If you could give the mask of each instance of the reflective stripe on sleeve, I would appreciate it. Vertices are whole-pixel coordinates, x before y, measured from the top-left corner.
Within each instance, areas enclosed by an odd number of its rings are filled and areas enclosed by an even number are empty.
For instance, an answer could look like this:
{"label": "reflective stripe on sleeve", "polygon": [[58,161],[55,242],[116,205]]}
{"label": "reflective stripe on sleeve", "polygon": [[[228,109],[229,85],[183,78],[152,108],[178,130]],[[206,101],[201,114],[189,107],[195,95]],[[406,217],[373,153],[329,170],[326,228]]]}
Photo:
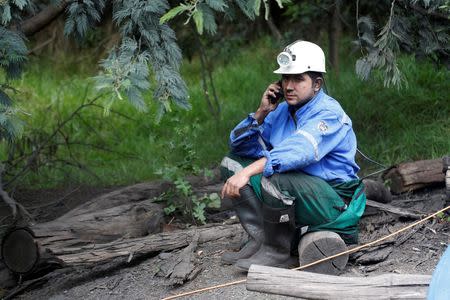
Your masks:
{"label": "reflective stripe on sleeve", "polygon": [[319,159],[318,146],[318,144],[315,138],[309,133],[303,130],[300,129],[296,131],[296,133],[301,135],[305,137],[312,145],[314,150],[314,156],[316,161],[320,160]]}
{"label": "reflective stripe on sleeve", "polygon": [[239,172],[243,169],[243,166],[238,162],[228,157],[224,157],[222,161],[221,162],[221,166],[227,169],[235,174]]}
{"label": "reflective stripe on sleeve", "polygon": [[265,152],[266,149],[267,150],[266,144],[265,143],[259,134],[258,139],[258,141],[261,146]]}

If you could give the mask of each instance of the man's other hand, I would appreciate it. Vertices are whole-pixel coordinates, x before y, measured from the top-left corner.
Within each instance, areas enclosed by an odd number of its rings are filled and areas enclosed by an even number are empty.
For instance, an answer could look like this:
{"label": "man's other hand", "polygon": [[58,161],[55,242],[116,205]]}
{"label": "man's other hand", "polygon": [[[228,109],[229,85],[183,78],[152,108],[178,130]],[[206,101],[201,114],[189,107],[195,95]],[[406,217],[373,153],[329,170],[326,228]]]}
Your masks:
{"label": "man's other hand", "polygon": [[221,194],[222,199],[226,197],[236,198],[241,196],[240,195],[239,190],[243,187],[249,182],[250,178],[250,177],[242,173],[244,172],[240,172],[230,177],[225,183],[222,189]]}

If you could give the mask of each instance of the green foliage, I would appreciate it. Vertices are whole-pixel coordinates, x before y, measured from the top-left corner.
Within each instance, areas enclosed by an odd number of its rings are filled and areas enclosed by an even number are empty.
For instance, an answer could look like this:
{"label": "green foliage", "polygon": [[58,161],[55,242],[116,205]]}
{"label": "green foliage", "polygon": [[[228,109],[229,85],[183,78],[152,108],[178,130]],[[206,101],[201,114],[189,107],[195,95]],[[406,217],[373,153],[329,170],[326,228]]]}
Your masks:
{"label": "green foliage", "polygon": [[[160,201],[165,203],[164,211],[166,215],[177,214],[181,214],[201,224],[206,224],[206,219],[205,212],[206,208],[216,208],[220,207],[220,199],[218,193],[206,194],[200,197],[194,194],[191,184],[183,178],[183,174],[189,173],[198,174],[202,173],[202,169],[195,164],[195,160],[198,155],[192,140],[196,138],[200,127],[197,119],[191,124],[187,124],[179,125],[174,128],[174,132],[177,137],[176,143],[172,140],[163,145],[168,154],[176,151],[180,151],[180,155],[177,162],[166,160],[163,168],[158,169],[155,173],[163,178],[172,181],[175,185],[175,192],[164,195]],[[206,178],[211,173],[206,168],[203,173]]]}
{"label": "green foliage", "polygon": [[148,67],[149,53],[145,51],[139,53],[136,41],[132,39],[125,38],[117,51],[112,51],[107,59],[102,61],[101,66],[103,69],[103,73],[95,77],[97,89],[101,91],[108,91],[112,86],[114,93],[107,101],[105,105],[105,114],[109,114],[111,107],[116,100],[123,100],[123,93],[127,96],[131,104],[140,111],[146,111],[147,107],[143,99],[142,93],[146,91],[149,87],[149,83],[148,76],[149,76]]}
{"label": "green foliage", "polygon": [[199,197],[193,193],[192,187],[189,182],[179,177],[175,182],[175,194],[166,194],[164,198],[158,200],[166,203],[164,210],[166,215],[170,215],[179,214],[190,219],[196,223],[205,224],[206,222],[206,217],[205,213],[207,208],[220,208],[221,199],[217,193],[205,194],[203,196]]}
{"label": "green foliage", "polygon": [[67,19],[65,25],[64,32],[66,36],[73,34],[79,39],[84,38],[89,28],[93,27],[95,25],[100,22],[101,18],[102,12],[105,6],[105,0],[90,1],[92,0],[83,0],[81,1],[74,1],[69,4],[66,10],[67,12]]}
{"label": "green foliage", "polygon": [[10,142],[21,134],[22,130],[22,123],[16,115],[17,111],[10,96],[15,90],[7,83],[12,79],[18,78],[22,72],[23,65],[27,59],[27,48],[21,37],[15,32],[0,27],[0,67],[4,70],[6,83],[0,84],[0,140],[7,140]]}
{"label": "green foliage", "polygon": [[20,137],[23,130],[23,123],[17,116],[17,109],[13,107],[12,102],[8,94],[0,89],[0,140],[6,140],[10,143],[16,138]]}
{"label": "green foliage", "polygon": [[[164,164],[162,168],[156,170],[155,173],[163,178],[174,182],[180,179],[183,174],[189,173],[200,174],[202,170],[195,162],[198,155],[193,141],[199,138],[199,132],[201,127],[198,121],[198,119],[192,120],[188,123],[184,123],[177,117],[173,119],[176,125],[173,128],[174,139],[163,142],[161,146],[168,151],[163,154],[163,158]],[[178,160],[174,161],[171,154],[178,151]]]}
{"label": "green foliage", "polygon": [[299,23],[305,26],[305,27],[313,23],[313,21],[321,15],[323,11],[314,1],[315,5],[311,5],[311,2],[306,2],[294,3],[290,5],[287,5],[286,9],[283,15],[288,19],[290,23]]}
{"label": "green foliage", "polygon": [[2,0],[4,1],[0,1],[0,20],[2,25],[6,25],[8,24],[13,20],[15,20],[20,19],[20,14],[19,16],[18,11],[22,11],[23,10],[29,5],[30,5],[30,1],[26,0]]}
{"label": "green foliage", "polygon": [[[148,53],[148,61],[151,65],[158,85],[154,90],[153,95],[154,99],[158,101],[159,105],[159,119],[166,112],[171,110],[170,105],[171,98],[177,106],[185,109],[189,109],[188,97],[186,85],[179,74],[179,68],[181,61],[181,52],[176,42],[175,34],[171,28],[166,24],[160,24],[160,19],[162,15],[169,7],[167,1],[163,0],[155,1],[119,1],[115,2],[113,14],[114,19],[120,27],[123,36],[135,41],[137,46],[136,51]],[[111,81],[114,82],[119,82],[127,80],[118,76]],[[127,66],[119,66],[120,69],[125,69]],[[122,48],[118,48],[119,56]],[[139,102],[139,100],[134,101],[130,98],[131,102]],[[114,90],[114,86],[109,87]],[[112,62],[103,64],[112,64]],[[132,97],[137,94],[131,94]]]}
{"label": "green foliage", "polygon": [[21,36],[16,32],[11,31],[4,28],[0,27],[0,67],[6,72],[7,78],[11,79],[18,78],[22,71],[23,65],[27,59],[27,48]]}
{"label": "green foliage", "polygon": [[438,218],[443,222],[449,222],[450,224],[450,215],[447,215],[443,212],[442,212],[438,214],[437,217]]}
{"label": "green foliage", "polygon": [[[187,19],[184,24],[189,23],[190,19],[193,19],[197,30],[199,34],[203,34],[205,29],[209,34],[213,35],[217,32],[216,13],[226,13],[228,17],[233,18],[235,15],[233,1],[221,0],[195,0],[193,1],[186,1],[168,11],[168,12],[161,17],[160,22],[162,24],[170,20],[183,13],[187,14]],[[265,9],[265,19],[267,20],[269,16],[270,6],[270,0],[235,0],[237,7],[249,18],[253,21],[257,15],[258,17],[262,4]],[[290,0],[275,0],[275,1],[281,9],[285,3],[290,3]]]}
{"label": "green foliage", "polygon": [[[98,85],[99,90],[112,92],[112,96],[105,105],[106,114],[117,99],[127,98],[133,106],[144,112],[147,108],[142,95],[151,89],[150,82],[156,82],[153,92],[153,98],[158,104],[158,119],[166,112],[172,110],[171,103],[185,109],[190,109],[186,85],[179,73],[179,68],[181,61],[181,52],[177,44],[174,31],[164,22],[174,17],[179,13],[188,11],[188,20],[192,18],[201,34],[204,30],[213,35],[217,30],[216,13],[225,13],[229,6],[229,2],[222,0],[204,0],[192,1],[187,4],[183,4],[171,10],[167,0],[159,0],[149,1],[139,0],[127,1],[119,0],[113,2],[113,18],[120,29],[122,36],[121,46],[112,50],[107,58],[100,62],[103,72],[95,78]],[[106,1],[81,0],[68,2],[66,9],[66,20],[64,32],[67,36],[72,36],[79,40],[85,37],[89,29],[98,24],[101,20]],[[14,57],[11,53],[19,53],[23,44],[23,37],[2,27],[2,34],[9,34],[9,38],[3,42],[14,41],[13,47],[9,44],[1,49],[12,49],[9,54],[2,57],[3,67],[8,66],[7,75],[18,76],[20,71],[21,56]],[[24,8],[34,6],[27,0],[12,0],[4,3],[0,6],[0,15],[3,26],[15,19],[20,19],[20,13]],[[244,5],[244,1],[237,1],[239,7],[248,8],[248,4]],[[51,1],[51,5],[63,5],[62,1]],[[149,63],[152,68],[153,79],[149,71],[145,69]],[[253,15],[256,7],[253,2]]]}
{"label": "green foliage", "polygon": [[365,50],[365,55],[356,61],[356,72],[361,79],[366,80],[370,77],[372,69],[384,70],[384,86],[388,87],[391,86],[401,87],[406,81],[399,68],[396,57],[403,51],[415,53],[418,56],[427,56],[439,63],[444,62],[448,59],[449,53],[449,27],[448,0],[434,0],[422,1],[412,0],[405,5],[400,5],[393,1],[391,2],[390,13],[387,21],[378,35],[377,39],[374,38],[374,23],[369,16],[363,16],[358,18],[358,42],[361,48]]}
{"label": "green foliage", "polygon": [[180,4],[180,5],[175,7],[171,9],[165,14],[160,18],[160,24],[163,24],[171,19],[185,11],[186,11],[190,10],[190,6],[189,6],[185,4]]}
{"label": "green foliage", "polygon": [[[164,210],[167,215],[174,214],[180,214],[202,224],[206,223],[205,208],[216,208],[220,207],[220,199],[217,193],[213,193],[209,195],[205,194],[201,198],[194,194],[190,183],[183,178],[183,174],[188,173],[200,174],[203,170],[194,163],[194,159],[198,156],[193,144],[191,138],[196,136],[200,126],[196,121],[192,124],[187,124],[179,125],[174,128],[175,133],[182,141],[175,144],[171,141],[166,144],[164,148],[171,152],[176,151],[177,149],[181,151],[181,156],[178,162],[166,162],[163,168],[159,169],[155,173],[160,176],[171,181],[175,184],[175,191],[166,195],[162,200],[167,204]],[[206,168],[203,172],[206,177],[209,173]]]}

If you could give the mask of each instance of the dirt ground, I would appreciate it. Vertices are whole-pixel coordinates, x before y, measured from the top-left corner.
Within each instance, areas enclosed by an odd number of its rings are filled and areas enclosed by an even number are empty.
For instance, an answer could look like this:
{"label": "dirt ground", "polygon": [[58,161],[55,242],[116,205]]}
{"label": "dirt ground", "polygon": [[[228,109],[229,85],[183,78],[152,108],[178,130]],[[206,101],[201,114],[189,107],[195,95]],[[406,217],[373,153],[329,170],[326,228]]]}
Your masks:
{"label": "dirt ground", "polygon": [[[230,266],[222,265],[219,260],[223,251],[239,244],[242,236],[237,236],[232,239],[221,239],[213,243],[200,244],[196,251],[198,264],[201,270],[194,279],[180,286],[173,286],[167,278],[159,276],[161,266],[167,257],[176,253],[164,253],[133,263],[126,267],[111,271],[76,270],[80,274],[71,274],[70,278],[61,277],[17,296],[18,299],[159,299],[179,293],[232,282],[245,279],[245,274]],[[385,273],[404,273],[431,274],[444,251],[450,243],[450,223],[442,217],[436,218],[397,237],[390,243],[377,247],[364,255],[357,253],[351,255],[343,276],[369,276]],[[67,189],[42,192],[21,191],[16,193],[15,198],[27,206],[39,222],[50,220],[91,198],[112,189],[95,190],[81,187],[72,187]],[[393,232],[413,222],[384,212],[367,210],[367,215],[363,217],[360,223],[360,244],[366,243]],[[426,214],[434,212],[450,204],[443,187],[395,197],[391,204]],[[289,297],[247,291],[243,283],[184,297],[183,299],[289,299]],[[90,277],[82,276],[87,272],[95,274]]]}

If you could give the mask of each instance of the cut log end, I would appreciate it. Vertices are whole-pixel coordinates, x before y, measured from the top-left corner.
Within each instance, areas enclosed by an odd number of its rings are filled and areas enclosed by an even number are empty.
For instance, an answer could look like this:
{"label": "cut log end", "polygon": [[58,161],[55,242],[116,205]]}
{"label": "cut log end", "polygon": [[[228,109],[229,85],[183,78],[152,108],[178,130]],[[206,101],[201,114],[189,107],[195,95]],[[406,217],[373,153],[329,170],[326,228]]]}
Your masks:
{"label": "cut log end", "polygon": [[30,230],[23,228],[17,228],[8,232],[4,237],[2,243],[2,258],[7,268],[16,273],[23,274],[30,272],[36,265],[39,259],[39,249]]}
{"label": "cut log end", "polygon": [[[300,267],[330,256],[343,252],[347,250],[345,243],[340,236],[336,233],[328,231],[318,231],[309,233],[303,236],[298,246]],[[304,269],[306,271],[317,273],[335,275],[340,274],[344,269],[348,261],[348,254],[346,254]]]}

